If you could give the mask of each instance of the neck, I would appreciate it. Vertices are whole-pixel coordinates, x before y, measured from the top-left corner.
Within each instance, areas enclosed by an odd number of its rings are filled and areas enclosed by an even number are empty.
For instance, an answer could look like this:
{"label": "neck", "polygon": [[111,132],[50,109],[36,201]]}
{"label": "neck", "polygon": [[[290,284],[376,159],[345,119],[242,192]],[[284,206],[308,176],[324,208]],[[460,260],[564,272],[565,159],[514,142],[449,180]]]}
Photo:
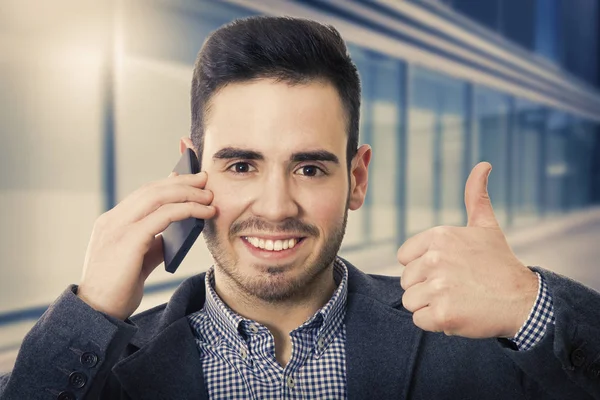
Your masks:
{"label": "neck", "polygon": [[331,297],[336,287],[333,275],[333,263],[320,273],[302,290],[295,296],[282,302],[271,302],[265,301],[249,293],[233,281],[217,267],[215,271],[215,289],[220,298],[234,311],[243,317],[257,322],[267,327],[274,338],[276,360],[284,369],[292,356],[292,345],[289,333],[298,327],[315,314],[317,310],[324,306]]}
{"label": "neck", "polygon": [[247,293],[218,268],[215,268],[215,289],[220,298],[234,311],[245,318],[253,320],[267,327],[276,336],[286,336],[315,314],[317,310],[324,306],[332,296],[336,288],[333,272],[333,263],[314,278],[310,284],[296,295],[288,299],[278,302],[269,302]]}

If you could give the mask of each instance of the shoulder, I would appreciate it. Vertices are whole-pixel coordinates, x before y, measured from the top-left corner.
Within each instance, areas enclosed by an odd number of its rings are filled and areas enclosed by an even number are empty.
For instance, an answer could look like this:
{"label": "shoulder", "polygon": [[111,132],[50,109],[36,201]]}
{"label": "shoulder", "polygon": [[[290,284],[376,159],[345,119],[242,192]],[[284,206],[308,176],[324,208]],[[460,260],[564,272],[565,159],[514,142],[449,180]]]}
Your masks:
{"label": "shoulder", "polygon": [[401,301],[404,291],[400,285],[400,277],[375,274],[368,274],[360,270],[354,266],[347,260],[343,260],[348,269],[348,296],[363,296],[396,308],[401,305]]}

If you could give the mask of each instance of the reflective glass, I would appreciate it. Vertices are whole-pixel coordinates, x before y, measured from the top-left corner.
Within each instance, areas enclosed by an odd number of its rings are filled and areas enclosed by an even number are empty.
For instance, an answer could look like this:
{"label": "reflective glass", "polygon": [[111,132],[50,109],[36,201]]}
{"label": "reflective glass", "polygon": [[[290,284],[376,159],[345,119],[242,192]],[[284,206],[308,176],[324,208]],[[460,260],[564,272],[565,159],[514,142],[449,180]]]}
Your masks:
{"label": "reflective glass", "polygon": [[502,226],[507,222],[507,196],[508,140],[509,114],[509,96],[486,88],[478,87],[475,96],[476,117],[475,140],[478,145],[473,147],[476,151],[476,159],[480,161],[487,161],[491,163],[493,168],[488,184],[488,189],[497,219]]}
{"label": "reflective glass", "polygon": [[373,95],[371,141],[374,156],[371,160],[369,190],[371,194],[370,210],[371,216],[371,237],[372,241],[387,240],[394,240],[397,234],[397,205],[396,201],[398,173],[399,175],[398,143],[400,108],[400,71],[401,65],[399,61],[379,57],[374,64],[375,84]]}
{"label": "reflective glass", "polygon": [[546,114],[544,108],[537,104],[517,98],[515,106],[515,123],[510,158],[512,171],[511,176],[511,196],[513,217],[512,224],[519,225],[530,223],[539,217],[541,196],[541,187],[540,183],[542,167],[542,136],[545,132]]}
{"label": "reflective glass", "polygon": [[464,158],[465,106],[466,87],[464,83],[443,75],[419,68],[415,68],[411,84],[411,103],[409,113],[407,144],[408,148],[407,185],[407,233],[412,234],[438,224],[458,225],[462,223],[464,218],[462,196],[464,185],[463,162]]}

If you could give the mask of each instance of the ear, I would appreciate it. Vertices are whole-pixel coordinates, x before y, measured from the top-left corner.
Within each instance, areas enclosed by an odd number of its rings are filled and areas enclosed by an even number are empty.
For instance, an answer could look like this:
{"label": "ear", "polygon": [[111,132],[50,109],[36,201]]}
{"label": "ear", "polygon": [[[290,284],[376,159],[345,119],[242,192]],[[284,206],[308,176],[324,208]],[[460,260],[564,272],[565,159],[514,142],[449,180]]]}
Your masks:
{"label": "ear", "polygon": [[368,167],[372,154],[371,147],[365,144],[360,146],[351,163],[350,180],[349,210],[356,210],[360,208],[364,202],[367,190],[368,182]]}
{"label": "ear", "polygon": [[193,144],[190,138],[188,137],[182,137],[180,140],[179,144],[180,154],[183,154],[186,148],[190,148],[191,150],[195,152],[195,149]]}

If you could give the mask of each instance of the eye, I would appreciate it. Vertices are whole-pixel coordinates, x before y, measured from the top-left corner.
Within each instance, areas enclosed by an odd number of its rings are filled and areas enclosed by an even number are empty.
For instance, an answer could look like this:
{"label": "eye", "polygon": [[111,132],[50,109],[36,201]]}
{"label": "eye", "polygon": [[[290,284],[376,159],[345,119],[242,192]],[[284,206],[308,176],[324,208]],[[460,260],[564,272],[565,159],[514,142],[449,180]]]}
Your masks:
{"label": "eye", "polygon": [[237,162],[229,166],[228,170],[238,174],[243,174],[254,171],[254,167],[249,164],[250,163],[244,162]]}
{"label": "eye", "polygon": [[325,172],[320,168],[316,166],[312,165],[305,165],[296,170],[296,173],[305,176],[309,177],[313,177],[325,175]]}

